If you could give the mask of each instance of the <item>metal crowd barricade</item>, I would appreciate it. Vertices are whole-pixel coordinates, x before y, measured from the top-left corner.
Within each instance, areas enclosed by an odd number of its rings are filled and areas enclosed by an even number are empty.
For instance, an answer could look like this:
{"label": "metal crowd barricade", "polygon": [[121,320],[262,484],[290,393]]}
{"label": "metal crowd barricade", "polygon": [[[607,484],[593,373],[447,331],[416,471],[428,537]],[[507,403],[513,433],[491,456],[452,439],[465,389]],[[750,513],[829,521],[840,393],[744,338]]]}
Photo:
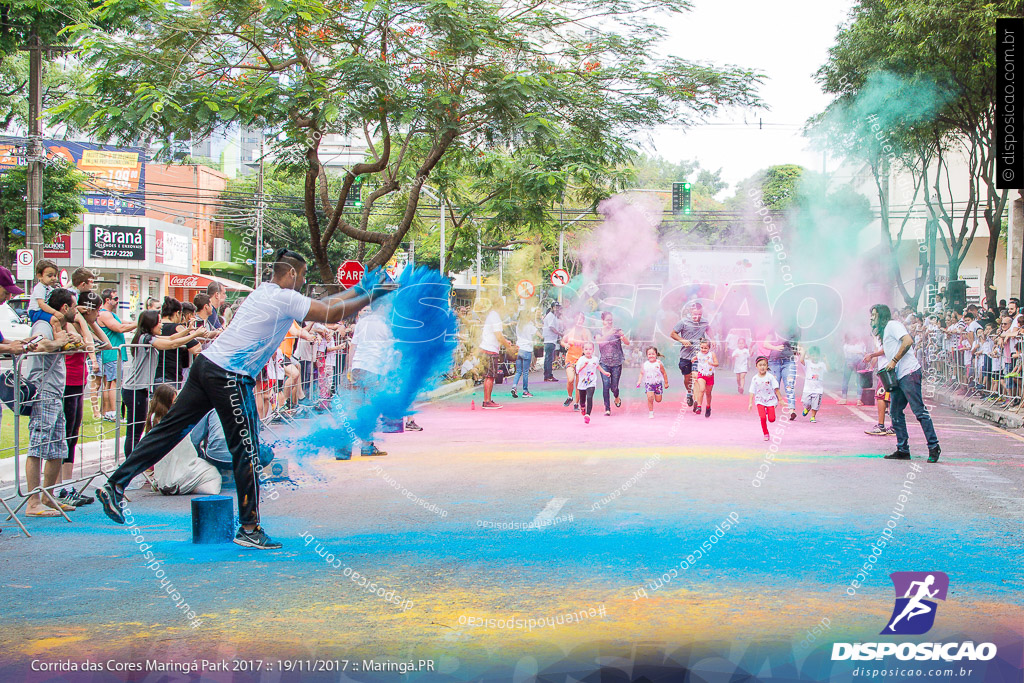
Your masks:
{"label": "metal crowd barricade", "polygon": [[996,344],[994,357],[977,349],[968,354],[968,341],[964,332],[943,330],[926,332],[927,342],[924,349],[917,349],[923,367],[927,368],[929,381],[933,382],[938,390],[948,393],[957,393],[966,398],[975,398],[996,409],[1021,413],[1024,409],[1024,382],[1022,378],[1021,337],[1017,336],[1009,340],[1010,352],[1006,352],[1002,344]]}
{"label": "metal crowd barricade", "polygon": [[[25,462],[30,450],[22,446],[22,420],[27,417],[30,425],[34,416],[21,416],[23,406],[21,396],[25,381],[25,363],[28,358],[43,356],[65,356],[83,351],[79,349],[72,351],[47,353],[39,352],[24,353],[14,358],[10,371],[13,378],[14,398],[14,412],[3,406],[0,421],[13,419],[13,443],[0,445],[0,455],[5,455],[8,450],[12,451],[13,470],[8,480],[6,470],[0,482],[0,502],[7,514],[4,522],[13,520],[27,537],[31,535],[17,515],[34,495],[44,496],[68,523],[73,520],[62,508],[54,492],[58,488],[79,487],[85,490],[96,477],[107,474],[120,460],[119,425],[116,421],[110,428],[103,420],[93,424],[92,433],[86,433],[85,422],[88,415],[84,404],[86,387],[83,387],[82,424],[79,429],[76,449],[75,468],[78,472],[69,479],[47,486],[44,479],[45,459],[40,459],[40,484],[29,490],[23,476]],[[64,409],[62,392],[61,400],[47,412],[38,414],[35,419],[56,419],[53,408],[62,413]],[[36,446],[48,447],[63,441],[66,458],[67,438],[66,431]],[[42,397],[38,392],[31,400],[33,410],[42,410]],[[9,503],[20,499],[13,509]],[[59,458],[63,467],[64,457]],[[0,462],[9,460],[4,457]]]}

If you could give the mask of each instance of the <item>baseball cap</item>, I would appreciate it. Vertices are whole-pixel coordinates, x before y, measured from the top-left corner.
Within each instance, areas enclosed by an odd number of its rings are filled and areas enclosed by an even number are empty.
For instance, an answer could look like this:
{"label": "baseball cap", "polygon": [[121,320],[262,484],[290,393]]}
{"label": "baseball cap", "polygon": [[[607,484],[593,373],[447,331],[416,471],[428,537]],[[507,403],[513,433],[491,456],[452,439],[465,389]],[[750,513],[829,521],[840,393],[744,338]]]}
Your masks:
{"label": "baseball cap", "polygon": [[15,294],[20,294],[24,293],[24,290],[17,286],[16,282],[12,274],[7,268],[0,266],[0,287],[3,287],[8,293]]}

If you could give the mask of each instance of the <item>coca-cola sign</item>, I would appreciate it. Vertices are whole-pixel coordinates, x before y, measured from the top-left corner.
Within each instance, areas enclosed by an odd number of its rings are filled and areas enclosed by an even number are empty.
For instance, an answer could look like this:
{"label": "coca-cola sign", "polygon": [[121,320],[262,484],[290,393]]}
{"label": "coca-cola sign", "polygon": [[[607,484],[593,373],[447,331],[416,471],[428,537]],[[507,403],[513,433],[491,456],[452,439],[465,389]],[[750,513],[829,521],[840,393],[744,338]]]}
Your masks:
{"label": "coca-cola sign", "polygon": [[209,284],[210,280],[204,277],[196,275],[171,275],[169,279],[169,286],[181,288],[204,288]]}

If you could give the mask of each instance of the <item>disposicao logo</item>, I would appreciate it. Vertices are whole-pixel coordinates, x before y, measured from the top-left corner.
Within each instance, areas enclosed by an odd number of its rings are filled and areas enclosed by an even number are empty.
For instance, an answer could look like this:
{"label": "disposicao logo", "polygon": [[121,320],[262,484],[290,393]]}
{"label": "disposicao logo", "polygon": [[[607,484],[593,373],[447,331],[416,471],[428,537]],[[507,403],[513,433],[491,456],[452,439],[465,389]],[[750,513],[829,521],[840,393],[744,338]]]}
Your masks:
{"label": "disposicao logo", "polygon": [[881,635],[920,635],[928,632],[933,626],[937,609],[936,599],[945,601],[949,585],[949,578],[944,572],[895,572],[890,575],[896,594],[895,605],[887,626],[881,631]]}
{"label": "disposicao logo", "polygon": [[[938,604],[936,600],[946,601],[950,578],[943,572],[932,571],[928,572],[895,572],[890,575],[896,595],[893,611],[880,635],[919,635],[927,633],[934,625]],[[995,658],[998,648],[992,643],[982,643],[975,645],[973,641],[940,643],[936,642],[907,643],[883,642],[861,643],[833,643],[832,660],[880,660],[889,655],[894,655],[900,660],[986,661]]]}

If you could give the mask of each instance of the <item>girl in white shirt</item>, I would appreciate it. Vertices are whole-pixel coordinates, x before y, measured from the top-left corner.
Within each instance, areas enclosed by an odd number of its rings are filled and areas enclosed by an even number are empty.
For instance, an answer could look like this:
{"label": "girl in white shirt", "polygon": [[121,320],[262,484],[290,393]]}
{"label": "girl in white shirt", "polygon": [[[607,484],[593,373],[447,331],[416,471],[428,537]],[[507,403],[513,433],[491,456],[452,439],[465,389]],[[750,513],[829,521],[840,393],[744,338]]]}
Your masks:
{"label": "girl in white shirt", "polygon": [[664,391],[669,387],[668,374],[663,364],[658,358],[659,354],[656,347],[651,346],[646,349],[647,360],[642,364],[638,379],[637,388],[644,384],[647,397],[650,419],[654,419],[654,402],[661,402]]}
{"label": "girl in white shirt", "polygon": [[576,383],[579,407],[585,423],[589,425],[593,402],[593,398],[596,388],[596,379],[599,372],[607,377],[611,375],[601,367],[599,361],[594,355],[594,342],[584,342],[583,347],[583,354],[577,361],[575,366],[576,372]]}

